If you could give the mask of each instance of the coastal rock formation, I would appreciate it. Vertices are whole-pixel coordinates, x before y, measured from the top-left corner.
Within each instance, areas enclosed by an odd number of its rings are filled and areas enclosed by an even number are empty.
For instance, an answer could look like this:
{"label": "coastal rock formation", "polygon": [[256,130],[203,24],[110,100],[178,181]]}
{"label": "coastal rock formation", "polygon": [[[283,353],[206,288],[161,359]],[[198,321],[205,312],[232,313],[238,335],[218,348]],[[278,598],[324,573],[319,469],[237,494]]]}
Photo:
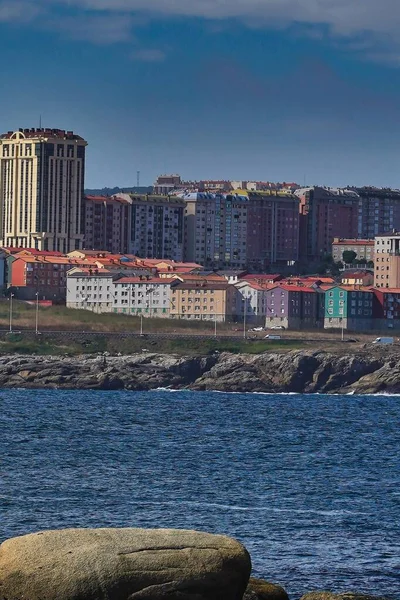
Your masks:
{"label": "coastal rock formation", "polygon": [[354,592],[334,593],[327,591],[314,591],[306,594],[302,596],[300,600],[389,600],[387,598]]}
{"label": "coastal rock formation", "polygon": [[103,598],[110,600],[241,600],[249,578],[251,567],[250,556],[239,542],[225,536],[191,531],[158,529],[128,529],[75,529],[41,532],[7,540],[0,547],[0,597],[9,600],[19,600],[23,598],[34,600],[96,600]]}
{"label": "coastal rock formation", "polygon": [[250,578],[249,582],[242,600],[290,600],[285,590],[281,586],[274,584],[268,582],[263,580],[254,578]]}
{"label": "coastal rock formation", "polygon": [[221,353],[207,356],[182,356],[147,353],[125,356],[98,356],[94,355],[72,356],[0,356],[0,388],[39,388],[125,390],[150,390],[160,388],[185,389],[204,391],[213,390],[230,392],[309,393],[375,393],[379,392],[400,393],[400,355],[388,353],[338,355],[320,351],[291,351],[286,353],[266,352],[258,355]]}

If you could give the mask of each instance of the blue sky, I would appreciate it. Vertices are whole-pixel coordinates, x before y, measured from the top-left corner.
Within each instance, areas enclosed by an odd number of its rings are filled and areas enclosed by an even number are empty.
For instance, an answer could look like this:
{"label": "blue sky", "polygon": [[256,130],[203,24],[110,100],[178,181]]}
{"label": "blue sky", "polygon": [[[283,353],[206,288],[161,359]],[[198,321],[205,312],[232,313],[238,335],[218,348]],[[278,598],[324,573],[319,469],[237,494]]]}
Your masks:
{"label": "blue sky", "polygon": [[178,172],[186,179],[217,178],[297,181],[302,184],[400,186],[400,42],[397,36],[400,24],[400,2],[396,0],[199,0],[0,0],[0,25],[1,76],[0,112],[3,130],[37,126],[41,114],[44,126],[72,129],[88,139],[86,187],[125,186],[136,183],[136,170],[141,170],[141,185],[151,184],[158,173]]}

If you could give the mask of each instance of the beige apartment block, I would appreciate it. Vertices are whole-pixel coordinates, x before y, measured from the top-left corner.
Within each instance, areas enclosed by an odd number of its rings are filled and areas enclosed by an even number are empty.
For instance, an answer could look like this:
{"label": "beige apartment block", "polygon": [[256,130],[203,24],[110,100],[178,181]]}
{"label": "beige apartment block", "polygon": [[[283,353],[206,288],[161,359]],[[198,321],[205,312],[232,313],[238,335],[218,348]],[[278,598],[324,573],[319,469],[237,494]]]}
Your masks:
{"label": "beige apartment block", "polygon": [[180,319],[204,320],[224,322],[232,314],[233,298],[236,291],[234,287],[226,282],[191,280],[178,283],[173,283],[171,287],[171,302],[170,317]]}
{"label": "beige apartment block", "polygon": [[395,232],[375,237],[375,251],[374,274],[374,283],[375,287],[394,288],[400,288],[400,232]]}
{"label": "beige apartment block", "polygon": [[0,245],[66,252],[81,248],[83,244],[83,200],[86,140],[70,131],[55,129],[20,129],[14,132],[10,131],[0,136]]}

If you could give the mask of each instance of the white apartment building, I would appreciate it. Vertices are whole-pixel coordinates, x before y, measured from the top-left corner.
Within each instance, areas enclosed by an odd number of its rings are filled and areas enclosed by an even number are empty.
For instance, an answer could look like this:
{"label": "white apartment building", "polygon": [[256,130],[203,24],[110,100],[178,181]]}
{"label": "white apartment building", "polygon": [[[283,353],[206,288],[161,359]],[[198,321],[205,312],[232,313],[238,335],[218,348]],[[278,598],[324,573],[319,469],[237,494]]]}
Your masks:
{"label": "white apartment building", "polygon": [[244,280],[234,285],[237,291],[235,300],[236,300],[235,313],[242,321],[246,315],[246,321],[250,323],[255,322],[264,323],[266,315],[266,290],[257,283],[255,282],[248,282]]}
{"label": "white apartment building", "polygon": [[115,274],[104,269],[96,270],[97,269],[82,268],[76,267],[67,272],[67,280],[66,303],[67,308],[86,310],[98,313],[112,312],[114,305],[114,285]]}
{"label": "white apartment building", "polygon": [[84,239],[83,202],[86,140],[70,131],[55,129],[20,129],[14,132],[10,131],[0,136],[0,246],[30,247],[42,250],[54,250],[66,253],[72,250],[82,248]]}
{"label": "white apartment building", "polygon": [[98,313],[121,313],[129,315],[141,315],[145,317],[151,317],[168,318],[170,313],[171,295],[171,284],[177,280],[170,278],[154,278],[142,276],[136,277],[126,277],[120,273],[114,273],[104,270],[81,269],[77,268],[68,272],[67,284],[66,305],[69,308],[88,310]]}
{"label": "white apartment building", "polygon": [[130,207],[130,221],[128,225],[128,252],[142,258],[163,258],[178,261],[183,261],[184,223],[184,216],[185,202],[176,196],[141,195],[127,194],[119,194],[114,197],[129,201]]}
{"label": "white apartment building", "polygon": [[186,202],[185,215],[185,252],[184,261],[199,263],[207,267],[211,266],[215,268],[243,268],[247,261],[247,213],[248,197],[235,194],[216,194],[201,192],[182,193],[180,197]]}
{"label": "white apartment building", "polygon": [[136,278],[124,277],[114,282],[114,301],[113,312],[147,317],[160,318],[168,318],[170,314],[171,298],[171,284],[176,283],[176,279],[168,278]]}

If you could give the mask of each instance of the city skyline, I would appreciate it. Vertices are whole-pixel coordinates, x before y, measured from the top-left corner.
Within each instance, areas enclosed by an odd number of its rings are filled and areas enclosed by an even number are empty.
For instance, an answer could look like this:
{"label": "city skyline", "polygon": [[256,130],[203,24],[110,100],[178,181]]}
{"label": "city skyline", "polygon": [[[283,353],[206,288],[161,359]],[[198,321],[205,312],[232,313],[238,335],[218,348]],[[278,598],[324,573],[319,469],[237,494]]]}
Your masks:
{"label": "city skyline", "polygon": [[377,9],[374,2],[337,1],[318,3],[302,0],[282,2],[238,0],[234,3],[182,1],[166,6],[158,0],[88,0],[84,1],[4,0],[0,3],[0,21],[3,81],[8,83],[0,102],[4,130],[40,126],[78,131],[88,142],[86,188],[133,186],[140,170],[140,185],[151,185],[158,174],[179,172],[187,179],[211,178],[282,181],[333,186],[367,185],[399,188],[398,166],[400,127],[400,54],[396,34],[400,9],[392,0],[384,0]]}

